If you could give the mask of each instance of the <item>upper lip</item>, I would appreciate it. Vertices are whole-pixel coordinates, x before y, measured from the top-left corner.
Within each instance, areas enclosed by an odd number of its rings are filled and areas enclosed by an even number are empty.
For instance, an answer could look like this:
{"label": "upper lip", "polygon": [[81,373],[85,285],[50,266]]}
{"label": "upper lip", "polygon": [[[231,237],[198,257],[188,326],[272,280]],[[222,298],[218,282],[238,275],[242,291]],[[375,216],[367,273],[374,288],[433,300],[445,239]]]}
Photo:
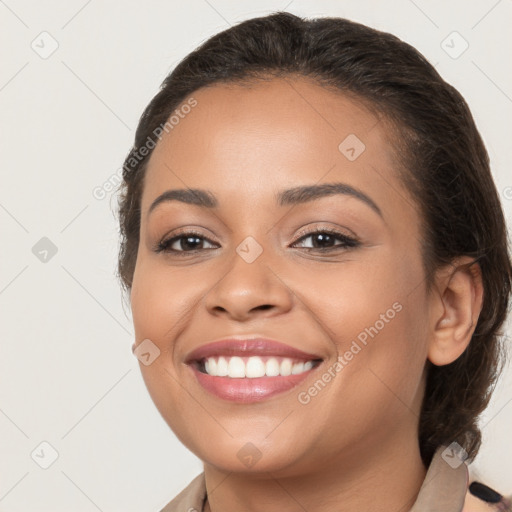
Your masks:
{"label": "upper lip", "polygon": [[263,337],[254,337],[249,339],[229,338],[214,341],[203,345],[191,351],[186,357],[186,365],[205,358],[217,356],[235,356],[246,357],[254,355],[258,356],[275,356],[296,359],[306,361],[322,359],[319,355],[308,353],[281,342]]}

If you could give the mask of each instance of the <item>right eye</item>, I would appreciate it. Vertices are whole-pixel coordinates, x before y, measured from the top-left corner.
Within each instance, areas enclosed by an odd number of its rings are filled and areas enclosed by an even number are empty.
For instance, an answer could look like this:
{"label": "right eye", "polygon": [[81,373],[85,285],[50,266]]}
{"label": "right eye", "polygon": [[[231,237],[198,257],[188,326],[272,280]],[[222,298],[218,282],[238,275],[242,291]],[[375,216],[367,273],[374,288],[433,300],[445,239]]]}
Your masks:
{"label": "right eye", "polygon": [[201,235],[200,233],[189,231],[164,239],[158,243],[154,250],[158,253],[162,252],[174,254],[193,253],[204,249],[204,243],[214,244],[210,240]]}

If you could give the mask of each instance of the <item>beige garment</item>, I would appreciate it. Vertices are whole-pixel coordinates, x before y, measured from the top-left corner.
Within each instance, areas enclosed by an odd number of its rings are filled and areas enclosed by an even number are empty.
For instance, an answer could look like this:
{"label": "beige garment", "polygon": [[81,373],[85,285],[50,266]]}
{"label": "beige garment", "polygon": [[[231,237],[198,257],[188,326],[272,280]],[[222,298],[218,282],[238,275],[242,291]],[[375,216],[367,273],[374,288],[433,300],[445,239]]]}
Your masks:
{"label": "beige garment", "polygon": [[[441,446],[436,452],[429,467],[415,503],[409,512],[462,512],[468,483],[468,470],[466,463],[454,464],[452,458],[450,466],[441,456],[447,446]],[[194,478],[187,487],[159,512],[202,512],[206,498],[206,490],[204,472]]]}

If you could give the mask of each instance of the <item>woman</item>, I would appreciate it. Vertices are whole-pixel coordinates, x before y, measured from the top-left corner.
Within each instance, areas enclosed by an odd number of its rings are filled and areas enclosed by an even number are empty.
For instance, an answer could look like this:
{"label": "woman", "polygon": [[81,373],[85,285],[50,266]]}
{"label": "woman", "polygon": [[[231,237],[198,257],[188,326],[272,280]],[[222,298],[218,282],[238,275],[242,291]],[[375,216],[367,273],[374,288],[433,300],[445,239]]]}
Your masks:
{"label": "woman", "polygon": [[130,296],[136,339],[133,347],[151,398],[177,437],[204,462],[204,472],[162,510],[246,511],[461,510],[467,487],[467,464],[477,453],[482,439],[476,420],[486,405],[501,364],[500,328],[506,317],[512,273],[503,214],[490,171],[487,153],[464,100],[415,49],[391,35],[339,18],[302,19],[286,12],[245,21],[209,39],[175,68],[141,116],[133,147],[126,159],[120,206],[121,243],[118,274]]}

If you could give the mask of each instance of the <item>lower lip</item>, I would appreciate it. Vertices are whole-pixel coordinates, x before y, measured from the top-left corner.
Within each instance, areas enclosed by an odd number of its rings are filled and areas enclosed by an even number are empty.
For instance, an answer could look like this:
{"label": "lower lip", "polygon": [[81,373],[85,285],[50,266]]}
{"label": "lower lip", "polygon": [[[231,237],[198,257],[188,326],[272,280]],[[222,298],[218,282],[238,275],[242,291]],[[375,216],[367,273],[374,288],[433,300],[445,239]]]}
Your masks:
{"label": "lower lip", "polygon": [[209,392],[220,398],[231,401],[243,403],[249,403],[258,402],[287,391],[295,387],[309,376],[317,367],[300,374],[293,374],[288,376],[284,376],[253,378],[235,378],[212,376],[202,372],[192,365],[190,365],[200,385]]}

